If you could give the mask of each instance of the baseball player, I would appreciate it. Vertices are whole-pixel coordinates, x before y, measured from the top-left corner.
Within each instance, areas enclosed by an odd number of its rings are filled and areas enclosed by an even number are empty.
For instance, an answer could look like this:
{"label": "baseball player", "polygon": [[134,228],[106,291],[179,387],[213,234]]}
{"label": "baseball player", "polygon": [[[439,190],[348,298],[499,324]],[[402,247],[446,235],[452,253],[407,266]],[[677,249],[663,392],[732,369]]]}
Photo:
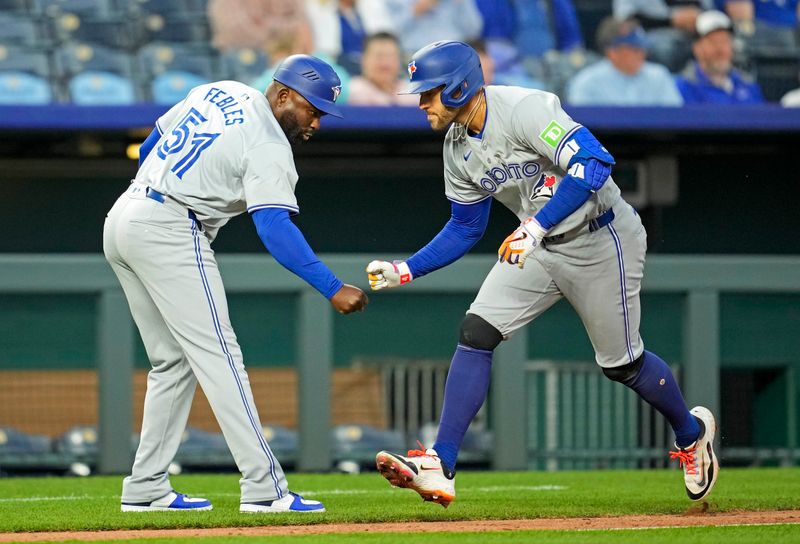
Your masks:
{"label": "baseball player", "polygon": [[286,476],[264,437],[240,349],[229,318],[225,292],[211,245],[218,230],[232,217],[248,211],[264,244],[276,260],[314,287],[342,314],[363,310],[368,299],[360,288],[344,284],[320,261],[289,217],[299,212],[294,190],[298,179],[290,144],[298,144],[312,137],[325,114],[342,116],[335,102],[340,90],[340,79],[328,64],[310,55],[289,56],[275,71],[273,81],[264,94],[239,82],[224,81],[198,86],[157,121],[154,130],[141,147],[139,169],[128,190],[122,194],[109,212],[104,229],[104,252],[123,288],[152,365],[148,378],[140,442],[130,476],[124,479],[121,499],[123,512],[171,510],[211,510],[211,502],[173,491],[166,471],[180,444],[197,383],[203,388],[241,474],[241,513],[300,512],[324,512],[323,505],[288,491]]}
{"label": "baseball player", "polygon": [[640,313],[639,295],[646,250],[646,234],[637,212],[623,200],[610,174],[614,159],[592,134],[566,114],[555,95],[538,90],[503,86],[485,86],[477,53],[462,42],[440,41],[417,50],[408,66],[410,85],[406,92],[420,94],[420,106],[434,130],[449,128],[443,144],[445,193],[451,204],[451,218],[432,241],[404,262],[372,261],[366,268],[372,290],[397,287],[450,264],[468,252],[485,232],[493,197],[517,215],[521,225],[502,242],[497,262],[486,278],[461,325],[459,341],[449,370],[437,439],[430,449],[410,450],[406,456],[381,450],[376,459],[379,472],[394,485],[414,489],[425,499],[446,506],[455,499],[455,472],[457,455],[466,430],[487,396],[493,350],[518,329],[531,322],[563,297],[576,309],[593,344],[598,365],[606,376],[633,389],[667,418],[675,433],[677,451],[670,453],[683,465],[686,490],[691,499],[700,500],[712,490],[719,470],[712,445],[717,426],[710,410],[698,406],[689,411],[668,365],[657,355],[645,350],[639,331]]}

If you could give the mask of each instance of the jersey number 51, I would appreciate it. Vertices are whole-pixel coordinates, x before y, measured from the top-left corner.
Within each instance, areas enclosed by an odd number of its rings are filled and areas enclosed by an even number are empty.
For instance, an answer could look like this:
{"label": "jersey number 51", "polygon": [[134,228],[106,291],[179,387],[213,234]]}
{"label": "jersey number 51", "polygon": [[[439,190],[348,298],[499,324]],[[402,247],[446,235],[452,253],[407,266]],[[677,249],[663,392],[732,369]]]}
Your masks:
{"label": "jersey number 51", "polygon": [[188,142],[190,146],[186,152],[177,160],[170,170],[180,179],[194,164],[202,152],[210,146],[221,133],[206,133],[197,131],[207,120],[203,115],[192,107],[178,124],[168,139],[158,148],[157,153],[160,158],[166,160],[167,156],[182,152]]}

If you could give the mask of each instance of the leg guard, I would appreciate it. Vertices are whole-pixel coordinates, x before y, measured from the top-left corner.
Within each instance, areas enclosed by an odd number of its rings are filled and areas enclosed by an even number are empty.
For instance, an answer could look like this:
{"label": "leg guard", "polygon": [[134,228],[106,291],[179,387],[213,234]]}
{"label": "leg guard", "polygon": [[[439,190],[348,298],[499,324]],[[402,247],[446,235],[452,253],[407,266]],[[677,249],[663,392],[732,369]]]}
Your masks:
{"label": "leg guard", "polygon": [[644,358],[644,351],[641,356],[631,363],[616,367],[610,368],[601,368],[606,377],[613,381],[619,382],[628,385],[638,376],[641,370]]}
{"label": "leg guard", "polygon": [[502,334],[497,329],[482,318],[477,315],[468,313],[462,322],[460,330],[459,343],[465,346],[481,350],[491,351],[495,349],[503,339]]}

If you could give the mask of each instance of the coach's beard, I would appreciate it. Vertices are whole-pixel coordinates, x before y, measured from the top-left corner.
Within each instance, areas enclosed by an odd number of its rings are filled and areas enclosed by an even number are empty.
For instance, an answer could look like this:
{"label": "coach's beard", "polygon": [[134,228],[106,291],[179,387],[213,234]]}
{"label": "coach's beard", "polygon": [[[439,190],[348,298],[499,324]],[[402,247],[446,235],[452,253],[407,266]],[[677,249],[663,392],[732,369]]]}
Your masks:
{"label": "coach's beard", "polygon": [[313,130],[309,127],[306,131],[301,127],[296,115],[292,112],[286,112],[279,121],[279,123],[291,145],[299,145],[310,139],[313,134]]}

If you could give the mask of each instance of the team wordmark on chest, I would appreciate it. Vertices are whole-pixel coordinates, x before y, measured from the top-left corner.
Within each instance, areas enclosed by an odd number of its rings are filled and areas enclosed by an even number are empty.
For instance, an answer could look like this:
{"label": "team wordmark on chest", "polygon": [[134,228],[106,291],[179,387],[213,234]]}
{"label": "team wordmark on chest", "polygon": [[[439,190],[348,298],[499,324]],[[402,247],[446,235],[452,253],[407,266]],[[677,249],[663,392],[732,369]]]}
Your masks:
{"label": "team wordmark on chest", "polygon": [[536,161],[528,161],[523,163],[500,163],[499,165],[485,171],[485,176],[481,178],[478,182],[484,190],[493,193],[497,191],[501,185],[509,181],[522,181],[533,180],[540,173],[541,167]]}

